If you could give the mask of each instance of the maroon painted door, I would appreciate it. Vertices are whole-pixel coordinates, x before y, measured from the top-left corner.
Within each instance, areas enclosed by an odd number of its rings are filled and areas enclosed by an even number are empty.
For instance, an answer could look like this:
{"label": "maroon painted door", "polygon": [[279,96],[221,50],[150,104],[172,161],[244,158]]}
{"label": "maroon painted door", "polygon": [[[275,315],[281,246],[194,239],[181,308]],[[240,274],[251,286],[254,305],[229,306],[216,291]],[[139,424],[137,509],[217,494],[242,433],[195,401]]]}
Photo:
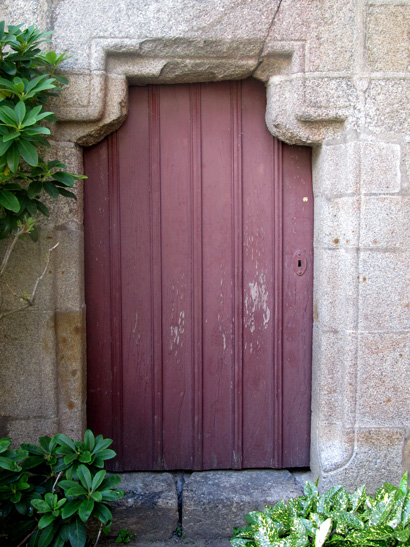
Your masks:
{"label": "maroon painted door", "polygon": [[88,426],[114,439],[118,470],[279,468],[309,466],[312,304],[312,257],[313,208],[310,148],[286,146],[271,136],[265,125],[265,86],[253,80],[220,83],[137,87],[130,88],[128,119],[120,130],[84,153],[88,180],[85,186],[85,237],[88,362]]}

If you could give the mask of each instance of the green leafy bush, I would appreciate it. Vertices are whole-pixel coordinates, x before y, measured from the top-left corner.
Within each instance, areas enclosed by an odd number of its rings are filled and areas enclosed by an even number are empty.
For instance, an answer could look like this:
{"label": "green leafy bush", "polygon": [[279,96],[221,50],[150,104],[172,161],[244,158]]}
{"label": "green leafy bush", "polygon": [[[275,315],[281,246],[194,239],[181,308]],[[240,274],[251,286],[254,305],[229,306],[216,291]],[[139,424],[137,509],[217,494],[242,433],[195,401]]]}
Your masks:
{"label": "green leafy bush", "polygon": [[387,483],[377,491],[374,497],[366,495],[365,488],[361,487],[351,495],[341,486],[333,487],[323,494],[319,494],[317,485],[307,482],[304,489],[304,496],[277,503],[274,507],[266,507],[263,512],[254,511],[245,517],[250,526],[241,529],[235,529],[231,544],[235,547],[266,547],[271,546],[290,547],[321,546],[344,547],[350,546],[373,547],[388,547],[410,545],[410,494],[406,472],[398,488]]}
{"label": "green leafy bush", "polygon": [[10,450],[11,438],[0,439],[0,512],[8,534],[8,545],[22,545],[27,543],[30,547],[46,547],[50,545],[61,547],[68,543],[73,547],[82,547],[86,544],[87,536],[86,524],[93,520],[99,523],[98,541],[103,528],[109,529],[112,519],[112,514],[106,503],[120,499],[125,493],[115,486],[122,480],[116,475],[107,475],[103,468],[105,460],[115,457],[116,453],[108,448],[113,441],[100,435],[96,436],[88,429],[82,441],[74,441],[61,433],[52,437],[40,437],[39,445],[29,444],[22,444],[19,450]]}
{"label": "green leafy bush", "polygon": [[[5,22],[1,20],[0,25],[0,238],[5,238],[12,232],[17,232],[21,226],[26,224],[27,219],[35,217],[39,213],[48,217],[49,211],[43,200],[46,193],[54,199],[60,195],[70,198],[75,198],[75,194],[67,189],[74,186],[75,179],[84,177],[65,172],[66,165],[57,160],[47,161],[41,157],[41,149],[50,146],[48,138],[51,130],[43,123],[56,121],[53,112],[45,110],[45,106],[50,97],[56,96],[67,80],[55,73],[59,65],[67,58],[65,54],[59,55],[52,51],[42,53],[40,44],[48,41],[49,32],[42,33],[33,26],[23,30],[20,25],[6,27]],[[28,231],[33,239],[37,238],[36,228],[32,225]]]}

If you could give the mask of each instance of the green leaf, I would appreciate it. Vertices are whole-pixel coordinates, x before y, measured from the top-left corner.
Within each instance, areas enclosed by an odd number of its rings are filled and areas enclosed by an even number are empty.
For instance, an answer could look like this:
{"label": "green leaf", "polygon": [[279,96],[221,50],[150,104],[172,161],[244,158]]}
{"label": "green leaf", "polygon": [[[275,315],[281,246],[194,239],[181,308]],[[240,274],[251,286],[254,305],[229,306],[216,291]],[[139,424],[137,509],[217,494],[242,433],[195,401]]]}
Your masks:
{"label": "green leaf", "polygon": [[86,466],[82,465],[79,465],[77,469],[77,474],[83,487],[88,490],[91,490],[92,483],[92,479],[91,474],[89,470]]}
{"label": "green leaf", "polygon": [[59,194],[63,196],[64,197],[71,198],[77,200],[77,196],[72,192],[66,190],[62,188],[58,188]]}
{"label": "green leaf", "polygon": [[80,506],[79,509],[79,513],[80,519],[84,522],[86,522],[91,515],[92,512],[94,508],[94,500],[90,498],[88,499],[83,501]]}
{"label": "green leaf", "polygon": [[95,491],[91,493],[91,497],[97,502],[101,502],[102,500],[102,496],[101,492],[97,491]]}
{"label": "green leaf", "polygon": [[[17,119],[19,124],[21,124],[26,114],[26,107],[24,102],[23,101],[19,101],[15,107],[15,111]],[[23,85],[23,89],[20,91],[23,91],[24,87],[24,83]]]}
{"label": "green leaf", "polygon": [[106,450],[99,450],[95,455],[99,458],[104,460],[113,458],[116,456],[116,452],[114,450],[108,449],[104,449]]}
{"label": "green leaf", "polygon": [[105,470],[101,470],[96,473],[92,480],[92,484],[91,486],[92,490],[96,490],[101,484],[104,478],[105,478],[106,472]]}
{"label": "green leaf", "polygon": [[45,181],[43,184],[43,187],[47,194],[48,194],[54,199],[56,199],[59,195],[59,191],[53,183],[49,181]]}
{"label": "green leaf", "polygon": [[95,506],[93,513],[93,516],[99,520],[105,525],[106,525],[112,521],[112,514],[108,507],[105,505],[101,503],[96,503]]}
{"label": "green leaf", "polygon": [[16,144],[14,142],[11,147],[8,149],[7,154],[7,163],[10,170],[14,173],[16,172],[19,164],[20,156],[19,150]]}
{"label": "green leaf", "polygon": [[20,212],[20,203],[16,196],[12,193],[6,190],[2,190],[0,186],[0,203],[4,208],[12,211],[16,213]]}
{"label": "green leaf", "polygon": [[41,436],[43,437],[39,437],[39,443],[41,448],[47,453],[51,452],[55,445],[55,443],[52,443],[52,439],[48,436]]}
{"label": "green leaf", "polygon": [[51,513],[47,513],[41,517],[38,523],[38,528],[41,530],[45,528],[51,524],[55,519],[55,518]]}
{"label": "green leaf", "polygon": [[13,109],[9,107],[4,105],[0,105],[0,121],[2,121],[5,125],[13,127],[17,127],[18,123],[17,115],[16,114]]}
{"label": "green leaf", "polygon": [[[74,185],[75,180],[73,176],[68,173],[60,171],[53,173],[53,178],[66,186],[71,187]],[[94,448],[95,443],[95,439],[92,448],[89,449],[91,450]]]}
{"label": "green leaf", "polygon": [[69,448],[75,452],[76,448],[73,440],[63,434],[57,434],[54,438],[59,445],[68,447]]}
{"label": "green leaf", "polygon": [[83,523],[80,519],[76,519],[69,527],[69,540],[72,547],[84,547],[86,542],[86,532],[85,527]]}
{"label": "green leaf", "polygon": [[38,164],[38,156],[37,151],[34,145],[30,142],[26,140],[21,138],[17,143],[19,151],[24,160],[30,165],[35,166]]}
{"label": "green leaf", "polygon": [[11,438],[4,438],[0,439],[0,453],[2,453],[8,449],[8,448],[11,444]]}
{"label": "green leaf", "polygon": [[66,491],[66,495],[69,497],[74,497],[87,494],[87,492],[82,486],[78,485],[75,487],[73,487],[69,489]]}
{"label": "green leaf", "polygon": [[78,509],[82,502],[81,500],[71,500],[66,503],[62,509],[61,514],[62,518],[65,519],[71,517]]}
{"label": "green leaf", "polygon": [[408,481],[408,472],[406,471],[403,476],[400,483],[399,488],[405,495],[407,493]]}
{"label": "green leaf", "polygon": [[101,492],[103,501],[107,501],[111,502],[112,501],[116,501],[122,498],[125,494],[123,490],[119,489],[115,490],[106,490]]}
{"label": "green leaf", "polygon": [[38,547],[48,547],[52,541],[57,527],[55,522],[51,524],[41,532],[39,539]]}
{"label": "green leaf", "polygon": [[32,454],[39,455],[43,456],[44,454],[42,449],[36,445],[28,443],[23,443],[20,445],[22,449],[26,450],[30,453]]}
{"label": "green leaf", "polygon": [[83,451],[79,456],[79,461],[83,463],[90,463],[92,458],[91,453],[88,451]]}
{"label": "green leaf", "polygon": [[17,463],[5,457],[0,457],[0,467],[9,471],[19,471],[23,468],[17,465]]}

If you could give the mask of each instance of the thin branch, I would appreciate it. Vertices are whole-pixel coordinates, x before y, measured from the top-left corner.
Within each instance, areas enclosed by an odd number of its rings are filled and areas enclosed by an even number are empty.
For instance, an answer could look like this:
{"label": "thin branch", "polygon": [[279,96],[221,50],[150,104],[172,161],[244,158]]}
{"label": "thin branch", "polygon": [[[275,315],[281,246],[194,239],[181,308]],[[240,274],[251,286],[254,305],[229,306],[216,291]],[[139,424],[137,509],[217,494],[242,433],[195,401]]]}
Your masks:
{"label": "thin branch", "polygon": [[[37,290],[40,282],[44,277],[47,271],[50,262],[51,256],[52,251],[59,245],[58,241],[54,246],[49,249],[44,269],[40,276],[36,280],[34,284],[32,292],[30,297],[20,295],[20,299],[24,300],[27,303],[24,305],[19,307],[0,314],[0,320],[15,313],[22,311],[34,305]],[[15,242],[19,236],[16,235],[14,239],[8,250],[8,257],[3,268],[3,264],[1,269],[0,276],[4,270],[6,264],[7,266],[8,259]],[[11,288],[9,287],[10,291],[17,296]]]}
{"label": "thin branch", "polygon": [[57,476],[52,488],[52,494],[54,494],[56,486],[62,474],[62,471],[60,471],[57,475]]}
{"label": "thin branch", "polygon": [[15,234],[7,249],[3,258],[3,259],[0,270],[0,277],[2,276],[5,270],[9,260],[11,254],[14,247],[20,236],[24,234],[25,230],[21,227]]}
{"label": "thin branch", "polygon": [[33,535],[37,528],[37,526],[17,545],[17,547],[21,547],[26,544],[27,540]]}
{"label": "thin branch", "polygon": [[94,542],[94,547],[98,544],[102,531],[103,525],[103,523],[101,522],[97,537],[95,543]]}

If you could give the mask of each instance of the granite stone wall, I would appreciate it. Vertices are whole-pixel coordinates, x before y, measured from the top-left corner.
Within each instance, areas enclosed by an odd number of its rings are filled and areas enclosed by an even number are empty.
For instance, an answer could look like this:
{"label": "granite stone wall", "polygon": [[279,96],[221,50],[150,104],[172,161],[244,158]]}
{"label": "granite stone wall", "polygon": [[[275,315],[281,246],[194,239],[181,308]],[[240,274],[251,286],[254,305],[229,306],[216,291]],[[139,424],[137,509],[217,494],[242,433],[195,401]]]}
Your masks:
{"label": "granite stone wall", "polygon": [[[82,170],[82,146],[92,145],[120,126],[127,114],[127,88],[129,84],[207,81],[255,77],[265,82],[267,90],[266,124],[273,135],[287,142],[312,145],[315,206],[315,260],[311,475],[320,476],[324,487],[341,481],[351,488],[364,481],[371,491],[382,479],[397,482],[410,463],[410,204],[409,181],[410,157],[410,0],[176,0],[2,0],[0,18],[10,23],[23,22],[54,31],[51,48],[73,54],[63,67],[71,83],[56,107],[60,121],[54,133],[54,147],[72,170]],[[78,437],[85,426],[85,347],[82,226],[82,190],[78,188],[78,202],[52,204],[51,219],[41,225],[41,243],[20,242],[11,270],[15,282],[23,286],[36,276],[35,265],[40,271],[49,243],[61,242],[53,256],[46,283],[42,285],[36,306],[23,314],[10,317],[0,325],[1,354],[0,383],[2,387],[0,433],[26,440],[59,430]]]}

